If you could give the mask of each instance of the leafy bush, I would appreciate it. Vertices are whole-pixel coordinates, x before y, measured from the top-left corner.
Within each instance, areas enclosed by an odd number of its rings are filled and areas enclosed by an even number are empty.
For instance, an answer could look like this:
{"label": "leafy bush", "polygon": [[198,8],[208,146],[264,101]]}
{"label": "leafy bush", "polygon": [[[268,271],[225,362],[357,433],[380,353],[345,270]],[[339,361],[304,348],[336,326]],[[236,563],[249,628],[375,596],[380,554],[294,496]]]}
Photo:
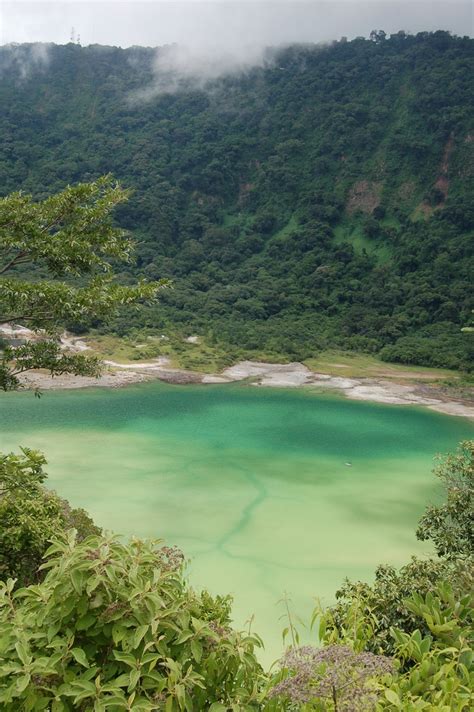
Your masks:
{"label": "leafy bush", "polygon": [[0,586],[0,705],[5,712],[47,710],[92,710],[96,712],[122,710],[213,711],[257,709],[261,669],[254,652],[260,643],[259,638],[234,632],[229,625],[229,600],[196,593],[187,587],[183,573],[183,556],[178,550],[163,546],[160,541],[121,543],[115,538],[91,537],[79,544],[74,531],[55,541],[46,553],[45,578],[40,584],[15,591],[13,579]]}
{"label": "leafy bush", "polygon": [[393,344],[385,346],[380,352],[380,358],[384,361],[398,363],[420,365],[441,368],[471,370],[472,366],[470,348],[467,338],[460,333],[454,334],[448,332],[444,335],[438,336],[433,335],[424,337],[416,336],[407,336],[400,338]]}
{"label": "leafy bush", "polygon": [[393,629],[392,633],[396,646],[396,655],[406,672],[397,677],[385,691],[385,699],[381,709],[410,711],[423,710],[430,712],[459,712],[471,710],[474,703],[474,657],[472,649],[474,638],[473,616],[474,604],[472,589],[463,595],[455,595],[449,583],[441,583],[424,597],[415,593],[407,601],[407,607],[418,617],[422,617],[431,632],[424,636],[417,630],[410,634],[400,629]]}
{"label": "leafy bush", "polygon": [[99,534],[101,530],[96,526],[84,509],[72,509],[68,502],[42,485],[48,475],[43,470],[46,460],[42,454],[24,447],[20,455],[10,454],[4,455],[0,453],[0,578],[4,580],[9,577],[17,579],[19,585],[26,585],[38,581],[41,577],[39,569],[50,539],[73,527],[77,530],[78,541],[92,534]]}
{"label": "leafy bush", "polygon": [[457,557],[470,558],[474,557],[474,441],[466,441],[461,443],[457,452],[449,455],[439,463],[435,470],[435,474],[441,479],[446,489],[447,498],[445,503],[440,506],[429,506],[420,521],[416,536],[422,540],[430,539],[434,542],[438,555],[453,559]]}
{"label": "leafy bush", "polygon": [[[403,600],[404,616],[411,614],[410,626],[412,621],[419,621],[420,626],[410,631],[398,626],[390,628],[391,646],[383,639],[383,643],[392,650],[392,663],[391,676],[382,679],[368,691],[379,693],[371,709],[412,712],[423,710],[430,712],[459,712],[473,708],[474,658],[472,651],[474,599],[472,593],[472,575],[471,584],[464,592],[456,592],[448,581],[440,581],[425,595],[414,593]],[[363,597],[360,606],[354,593],[351,603],[338,611],[338,625],[334,626],[333,610],[325,611],[319,618],[319,631],[323,645],[333,648],[348,646],[355,651],[362,651],[373,644],[372,636],[380,638],[376,628],[377,618],[367,608]],[[324,710],[357,709],[355,701],[352,708],[333,705],[304,707],[305,710]],[[370,709],[367,702],[364,709]]]}
{"label": "leafy bush", "polygon": [[399,570],[391,566],[381,565],[376,568],[374,583],[345,581],[343,585],[336,593],[337,603],[331,607],[325,621],[325,633],[329,636],[328,640],[338,639],[347,633],[350,637],[354,628],[349,625],[351,611],[360,622],[365,619],[367,632],[364,638],[364,648],[370,651],[392,656],[395,652],[395,643],[391,634],[391,629],[397,627],[410,634],[419,628],[424,635],[429,632],[424,620],[415,614],[406,604],[406,600],[414,591],[419,595],[425,595],[432,590],[438,582],[446,579],[462,581],[460,567],[454,567],[445,562],[431,559],[424,560],[414,558]]}

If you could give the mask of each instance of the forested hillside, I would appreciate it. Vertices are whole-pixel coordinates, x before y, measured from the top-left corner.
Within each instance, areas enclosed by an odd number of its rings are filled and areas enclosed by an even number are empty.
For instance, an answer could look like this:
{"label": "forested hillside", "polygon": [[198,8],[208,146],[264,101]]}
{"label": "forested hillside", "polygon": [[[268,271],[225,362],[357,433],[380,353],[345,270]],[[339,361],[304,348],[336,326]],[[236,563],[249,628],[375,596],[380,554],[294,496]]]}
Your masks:
{"label": "forested hillside", "polygon": [[[0,190],[3,195],[21,189],[41,199],[71,183],[91,180],[110,172],[133,192],[128,203],[117,211],[117,221],[139,240],[137,263],[128,271],[149,278],[172,277],[174,288],[165,292],[160,304],[144,308],[133,324],[156,329],[172,328],[184,334],[199,333],[229,349],[238,347],[301,360],[328,346],[377,353],[387,360],[467,369],[470,363],[469,334],[461,332],[473,308],[470,290],[474,221],[474,41],[438,32],[414,36],[373,33],[370,40],[340,41],[326,47],[291,47],[272,56],[265,67],[219,79],[204,88],[184,83],[171,94],[156,91],[155,49],[131,48],[20,45],[0,47]],[[121,335],[130,328],[130,317],[124,316],[112,326]]]}

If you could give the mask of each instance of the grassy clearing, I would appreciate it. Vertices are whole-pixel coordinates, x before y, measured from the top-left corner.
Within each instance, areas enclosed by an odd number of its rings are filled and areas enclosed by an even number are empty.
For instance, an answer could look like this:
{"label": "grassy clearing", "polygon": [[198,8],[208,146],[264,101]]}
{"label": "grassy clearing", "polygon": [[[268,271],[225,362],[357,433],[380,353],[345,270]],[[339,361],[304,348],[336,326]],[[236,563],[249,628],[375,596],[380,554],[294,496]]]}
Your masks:
{"label": "grassy clearing", "polygon": [[208,373],[215,373],[234,363],[242,357],[240,352],[230,354],[216,347],[208,345],[200,338],[197,343],[189,343],[183,336],[173,335],[167,336],[163,339],[160,335],[148,334],[140,332],[135,335],[123,338],[117,336],[92,333],[83,339],[91,349],[103,359],[113,361],[122,364],[137,364],[151,361],[160,357],[167,357],[169,366],[173,368],[180,368]]}
{"label": "grassy clearing", "polygon": [[379,244],[367,237],[364,233],[361,225],[347,224],[342,223],[334,228],[336,243],[348,242],[353,246],[355,251],[360,255],[364,250],[369,254],[375,255],[380,263],[387,263],[391,258],[390,248],[386,245]]}
{"label": "grassy clearing", "polygon": [[115,361],[119,363],[129,363],[134,358],[136,351],[134,344],[128,339],[124,339],[117,336],[97,334],[92,333],[83,339],[91,349],[103,359]]}
{"label": "grassy clearing", "polygon": [[[137,364],[150,361],[159,357],[167,357],[170,368],[178,368],[206,373],[217,373],[241,360],[247,359],[269,363],[288,363],[290,359],[280,354],[240,349],[226,350],[218,346],[208,344],[201,336],[197,343],[190,343],[181,335],[172,334],[162,340],[161,335],[152,335],[139,332],[133,337],[122,338],[112,335],[91,334],[84,339],[91,349],[103,359],[125,364]],[[473,383],[464,375],[456,371],[416,366],[386,363],[371,355],[333,350],[327,350],[303,361],[305,365],[313,371],[335,376],[348,377],[385,378],[400,382],[422,382],[445,385],[451,388],[469,388]]]}
{"label": "grassy clearing", "polygon": [[197,343],[189,343],[183,340],[174,339],[165,345],[162,350],[163,354],[169,358],[171,363],[180,368],[197,371],[204,373],[216,373],[231,365],[239,358],[234,355],[226,353],[215,347],[208,345],[201,340]]}
{"label": "grassy clearing", "polygon": [[275,238],[283,237],[289,234],[294,230],[298,229],[298,222],[295,215],[293,214],[287,224],[282,227],[279,231],[275,233],[272,237]]}
{"label": "grassy clearing", "polygon": [[331,350],[322,352],[313,358],[308,359],[304,362],[311,370],[335,376],[351,377],[389,378],[394,380],[438,382],[453,381],[458,382],[461,378],[459,372],[449,370],[398,364],[386,363],[371,355],[358,353]]}

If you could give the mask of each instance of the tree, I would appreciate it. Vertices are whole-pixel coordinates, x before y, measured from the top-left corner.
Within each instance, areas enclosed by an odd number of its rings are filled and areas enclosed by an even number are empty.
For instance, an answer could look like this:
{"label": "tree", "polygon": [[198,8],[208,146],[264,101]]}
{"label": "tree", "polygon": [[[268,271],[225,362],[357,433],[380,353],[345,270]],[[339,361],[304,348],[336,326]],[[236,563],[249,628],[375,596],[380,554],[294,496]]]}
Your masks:
{"label": "tree", "polygon": [[79,541],[93,534],[100,534],[100,529],[96,527],[87,513],[81,509],[72,509],[68,502],[42,485],[47,476],[43,469],[46,461],[42,454],[24,447],[19,455],[11,454],[0,456],[0,579],[14,578],[20,586],[38,582],[41,577],[39,569],[50,539],[72,528],[76,529]]}
{"label": "tree", "polygon": [[474,503],[474,441],[466,441],[461,443],[456,453],[447,455],[440,463],[435,470],[435,474],[441,479],[446,489],[447,497],[446,502],[439,506],[429,506],[421,519],[417,531],[417,538],[423,541],[431,539],[434,543],[438,556],[450,558],[472,558],[474,554],[474,521],[473,517]]}
{"label": "tree", "polygon": [[35,368],[45,368],[53,375],[64,373],[97,376],[100,372],[100,364],[97,358],[79,354],[63,353],[57,336],[67,322],[83,323],[92,318],[103,320],[114,314],[120,306],[153,299],[166,284],[166,280],[150,283],[142,281],[133,285],[121,285],[113,281],[113,262],[130,260],[134,245],[125,232],[113,225],[111,213],[117,205],[127,200],[128,194],[111,176],[104,176],[96,181],[68,187],[59,193],[37,203],[32,197],[18,192],[0,199],[0,251],[4,261],[0,269],[0,324],[12,322],[27,326],[39,334],[41,338],[16,348],[9,346],[3,349],[0,359],[0,389],[9,390],[19,387],[19,374]]}

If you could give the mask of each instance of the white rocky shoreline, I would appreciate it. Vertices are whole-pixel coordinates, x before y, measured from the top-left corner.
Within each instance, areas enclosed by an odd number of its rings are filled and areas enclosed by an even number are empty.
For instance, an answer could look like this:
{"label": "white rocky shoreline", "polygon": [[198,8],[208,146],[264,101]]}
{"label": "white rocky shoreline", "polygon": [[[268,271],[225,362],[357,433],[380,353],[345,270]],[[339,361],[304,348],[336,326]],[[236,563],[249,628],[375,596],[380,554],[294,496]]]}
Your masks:
{"label": "white rocky shoreline", "polygon": [[[217,374],[206,374],[195,371],[173,368],[168,357],[160,357],[149,361],[125,364],[104,360],[105,372],[98,378],[67,375],[51,377],[47,372],[32,371],[20,377],[24,388],[41,391],[95,387],[115,388],[153,380],[159,380],[174,384],[223,384],[245,381],[254,386],[286,388],[302,387],[337,392],[350,399],[405,406],[411,405],[422,406],[443,414],[474,419],[474,397],[455,397],[438,385],[421,381],[414,372],[409,379],[401,377],[395,380],[382,377],[341,377],[312,371],[302,363],[274,364],[247,360],[241,361]],[[66,332],[60,337],[63,350],[74,352],[83,352],[91,349],[84,340]],[[37,338],[28,328],[8,324],[1,328],[2,335],[14,340]],[[187,337],[189,342],[194,343],[199,337]]]}
{"label": "white rocky shoreline", "polygon": [[44,390],[72,389],[91,387],[105,387],[114,388],[156,379],[175,384],[222,384],[247,381],[256,386],[287,388],[301,387],[338,392],[350,399],[405,406],[411,405],[422,406],[444,414],[474,419],[474,399],[455,399],[445,394],[439,386],[416,383],[397,383],[388,379],[360,377],[356,378],[338,377],[312,371],[302,363],[277,364],[249,361],[242,361],[216,374],[209,375],[170,367],[167,359],[162,357],[146,363],[126,364],[106,361],[107,370],[98,378],[82,377],[66,375],[53,377],[41,372],[32,372],[22,378],[25,388]]}

